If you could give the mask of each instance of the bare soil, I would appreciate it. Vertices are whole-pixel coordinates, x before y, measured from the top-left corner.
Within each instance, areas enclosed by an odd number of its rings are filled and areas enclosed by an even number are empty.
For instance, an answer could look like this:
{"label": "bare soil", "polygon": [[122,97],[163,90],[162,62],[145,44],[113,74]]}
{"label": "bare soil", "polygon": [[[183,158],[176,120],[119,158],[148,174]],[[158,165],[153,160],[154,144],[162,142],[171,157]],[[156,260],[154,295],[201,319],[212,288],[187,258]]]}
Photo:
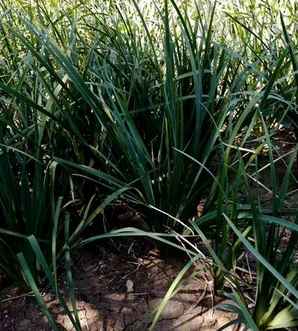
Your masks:
{"label": "bare soil", "polygon": [[[112,252],[106,248],[100,247],[91,250],[82,250],[74,260],[74,275],[77,288],[77,306],[82,329],[95,331],[104,330],[125,330],[136,331],[149,329],[156,308],[160,303],[170,285],[184,265],[181,259],[163,260],[156,248],[150,249],[142,254],[135,254],[134,241],[128,246],[130,251],[123,255]],[[155,330],[188,330],[218,330],[221,326],[237,318],[232,314],[221,311],[213,307],[221,300],[213,295],[213,283],[207,266],[199,262],[186,276],[178,293],[173,296],[162,313]],[[18,289],[8,289],[0,298],[0,331],[47,331],[51,329],[45,317],[43,317],[36,305],[33,296],[25,295]],[[49,308],[62,330],[74,330],[69,319],[65,314],[58,302],[49,291],[44,291],[44,298]]]}

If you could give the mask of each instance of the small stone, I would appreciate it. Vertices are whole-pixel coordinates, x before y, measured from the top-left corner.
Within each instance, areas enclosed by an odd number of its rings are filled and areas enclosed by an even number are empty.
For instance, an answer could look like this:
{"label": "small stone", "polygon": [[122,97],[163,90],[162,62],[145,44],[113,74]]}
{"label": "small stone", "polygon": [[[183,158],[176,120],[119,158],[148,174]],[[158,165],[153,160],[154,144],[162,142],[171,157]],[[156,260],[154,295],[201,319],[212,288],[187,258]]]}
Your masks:
{"label": "small stone", "polygon": [[129,278],[126,282],[127,293],[130,293],[134,291],[134,285],[133,280],[132,282]]}

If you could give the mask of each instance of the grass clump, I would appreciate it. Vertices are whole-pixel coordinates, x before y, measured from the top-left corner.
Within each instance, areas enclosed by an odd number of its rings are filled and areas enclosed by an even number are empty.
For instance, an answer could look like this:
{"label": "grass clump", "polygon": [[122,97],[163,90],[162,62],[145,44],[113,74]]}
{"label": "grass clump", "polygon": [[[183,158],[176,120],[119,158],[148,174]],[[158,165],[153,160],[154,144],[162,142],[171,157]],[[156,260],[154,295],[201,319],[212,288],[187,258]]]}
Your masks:
{"label": "grass clump", "polygon": [[[45,306],[37,286],[39,274],[44,275],[66,310],[76,328],[80,329],[78,317],[68,309],[57,283],[57,258],[65,258],[71,298],[74,304],[74,288],[70,265],[72,249],[106,237],[148,236],[184,250],[173,239],[192,234],[195,243],[189,242],[188,254],[198,257],[199,251],[191,251],[199,241],[205,243],[214,262],[214,274],[217,290],[226,290],[227,278],[232,284],[232,297],[236,305],[227,307],[237,312],[241,321],[254,330],[296,326],[297,273],[293,263],[296,246],[296,223],[285,220],[283,210],[294,177],[295,148],[282,180],[278,179],[276,162],[286,156],[278,156],[272,138],[280,125],[290,121],[295,129],[297,105],[297,42],[295,32],[296,2],[287,2],[286,13],[281,14],[277,24],[278,8],[275,2],[245,1],[241,4],[213,4],[168,0],[143,4],[133,0],[125,3],[124,10],[116,0],[98,4],[92,1],[37,3],[31,5],[20,1],[11,9],[9,1],[4,1],[0,25],[1,60],[0,101],[0,215],[2,220],[0,227],[0,268],[12,278],[21,278],[20,269],[53,327],[55,323]],[[128,229],[93,235],[86,239],[82,234],[87,227],[105,216],[105,207],[111,208],[115,200],[123,202],[144,216],[142,230]],[[247,249],[255,257],[257,280],[253,307],[247,304],[236,273],[237,266]],[[249,193],[254,185],[271,193],[274,198],[269,212],[256,197]],[[284,252],[280,247],[284,228],[292,232]],[[268,156],[267,165],[260,167],[258,161],[266,148]],[[262,180],[262,170],[270,169],[270,186]],[[197,215],[199,201],[204,201],[204,215]],[[18,244],[12,247],[9,238],[19,238]]]}

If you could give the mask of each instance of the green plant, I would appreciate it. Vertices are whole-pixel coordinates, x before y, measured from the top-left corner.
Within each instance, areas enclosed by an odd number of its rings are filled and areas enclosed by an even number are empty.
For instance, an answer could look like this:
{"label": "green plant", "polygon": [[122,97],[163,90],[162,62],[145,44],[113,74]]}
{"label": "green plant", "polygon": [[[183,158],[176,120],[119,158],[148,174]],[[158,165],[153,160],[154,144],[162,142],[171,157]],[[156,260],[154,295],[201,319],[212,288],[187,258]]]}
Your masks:
{"label": "green plant", "polygon": [[[217,291],[223,293],[229,280],[234,305],[225,307],[237,311],[240,320],[256,331],[297,325],[297,271],[293,261],[297,236],[297,220],[285,220],[285,203],[289,188],[296,179],[292,172],[296,150],[281,156],[272,139],[276,128],[287,118],[296,126],[297,90],[297,38],[295,32],[297,13],[295,1],[257,0],[212,4],[208,1],[195,2],[167,0],[145,3],[133,0],[124,3],[114,0],[98,4],[92,0],[71,2],[43,1],[34,2],[5,0],[1,2],[0,29],[0,120],[0,268],[13,278],[21,278],[19,263],[24,277],[54,329],[57,325],[45,305],[38,288],[40,278],[44,275],[76,328],[81,329],[75,306],[75,298],[70,263],[70,251],[100,239],[130,236],[148,236],[182,251],[195,259],[201,257],[209,261],[196,245],[200,240],[206,245],[213,260],[213,271]],[[106,207],[116,199],[126,202],[135,209],[142,211],[152,233],[130,228],[82,238],[83,231],[102,216]],[[255,257],[257,280],[253,307],[248,304],[236,271],[241,257],[248,249]],[[64,257],[72,309],[68,307],[57,280],[57,259]],[[179,282],[193,261],[192,259],[177,277],[153,320],[152,329],[171,294],[178,290]],[[272,208],[263,205],[257,188],[272,193]],[[284,164],[290,154],[290,162],[281,181],[277,174],[280,163]],[[197,205],[202,198],[206,200],[202,217],[195,217]],[[280,2],[287,13],[276,23]],[[291,232],[285,249],[282,244],[282,233]],[[56,203],[57,192],[65,197],[65,206]],[[270,184],[261,179],[268,169]],[[260,160],[265,149],[270,161]],[[11,238],[18,239],[15,247],[10,244]],[[64,226],[59,223],[60,211]]]}
{"label": "green plant", "polygon": [[[52,161],[53,154],[81,160],[89,156],[80,148],[81,144],[90,138],[89,132],[83,132],[83,138],[76,129],[76,117],[72,116],[76,107],[70,108],[70,103],[78,100],[67,84],[66,76],[61,77],[48,56],[42,49],[34,50],[35,40],[29,38],[25,32],[19,15],[6,7],[7,16],[1,18],[1,24],[0,37],[4,47],[1,51],[0,57],[5,63],[1,68],[0,93],[0,213],[1,218],[0,231],[0,246],[1,252],[0,267],[11,279],[19,281],[22,279],[16,257],[17,252],[22,252],[35,278],[38,274],[38,267],[33,253],[26,239],[31,234],[38,240],[47,259],[50,248],[50,238],[53,225],[52,220],[54,211],[52,207],[57,193],[67,196],[68,206],[78,201],[83,203],[91,198],[91,194],[82,192],[73,192],[73,179],[60,170],[56,173],[56,163]],[[65,12],[58,20],[67,26]],[[63,236],[59,236],[59,246],[64,241]],[[15,245],[10,245],[11,240],[16,240]],[[68,102],[62,103],[63,99],[67,98]],[[68,36],[64,36],[67,42]]]}
{"label": "green plant", "polygon": [[[37,160],[33,160],[26,155],[22,155],[17,151],[12,151],[8,148],[1,146],[0,167],[1,174],[0,185],[0,203],[1,207],[0,212],[1,217],[0,236],[1,257],[0,260],[0,269],[8,274],[12,279],[19,280],[20,276],[16,259],[16,255],[19,251],[23,251],[27,259],[34,265],[34,261],[26,240],[26,236],[31,234],[36,236],[40,242],[45,247],[49,245],[49,235],[51,231],[51,200],[49,170],[44,169],[43,165]],[[10,245],[13,239],[15,245]]]}
{"label": "green plant", "polygon": [[[92,81],[93,91],[89,90],[79,71],[69,57],[64,54],[49,38],[44,45],[71,79],[73,86],[90,105],[103,131],[104,139],[101,145],[102,149],[96,155],[100,167],[98,170],[80,163],[56,158],[57,162],[92,177],[105,187],[112,191],[124,186],[130,186],[136,189],[137,194],[123,197],[133,202],[138,209],[144,205],[150,205],[185,221],[194,214],[198,200],[208,194],[209,181],[205,171],[210,165],[220,146],[219,133],[225,127],[234,108],[242,101],[233,95],[241,92],[244,73],[237,74],[237,62],[226,48],[212,41],[212,26],[215,8],[212,9],[207,27],[191,24],[186,11],[181,11],[174,2],[165,1],[164,11],[159,13],[163,29],[163,51],[156,55],[149,30],[138,6],[134,3],[140,16],[148,42],[148,54],[143,50],[134,23],[127,18],[120,15],[121,29],[106,32],[104,36],[113,35],[113,44],[108,43],[109,48],[108,56],[103,52],[94,51],[86,72]],[[169,226],[177,226],[165,214],[155,213],[149,218],[151,227],[157,230]],[[181,156],[176,149],[185,151],[200,161],[200,166]],[[169,8],[171,3],[178,18],[178,27],[172,21]],[[27,24],[31,32],[42,43],[41,33]],[[96,28],[100,32],[109,29],[106,24]],[[119,54],[119,59],[112,61],[110,53]],[[144,62],[141,73],[137,65]],[[197,41],[198,32],[202,33],[201,40]],[[123,71],[127,77],[134,77],[132,81],[123,76]],[[135,47],[141,45],[141,52]],[[158,64],[164,62],[164,68]],[[103,50],[107,47],[104,43]]]}
{"label": "green plant", "polygon": [[[254,234],[254,245],[245,238],[227,216],[225,217],[229,225],[241,242],[255,257],[257,261],[257,266],[256,270],[257,276],[257,286],[254,310],[252,316],[259,330],[276,329],[283,327],[292,327],[296,326],[298,322],[297,309],[297,303],[298,295],[297,290],[298,274],[294,259],[297,243],[297,210],[294,220],[288,221],[281,217],[282,216],[289,188],[290,181],[292,174],[292,170],[296,155],[296,148],[291,152],[291,156],[283,178],[280,182],[277,177],[278,163],[277,166],[274,157],[274,146],[271,140],[267,126],[263,120],[264,130],[266,134],[265,138],[269,151],[269,162],[267,166],[270,168],[271,178],[271,190],[273,194],[272,207],[269,215],[264,213],[264,208],[259,201],[255,202],[253,196],[251,199],[251,217]],[[243,296],[237,301],[241,312],[243,306],[247,305]],[[285,234],[288,234],[285,240]]]}
{"label": "green plant", "polygon": [[[62,307],[64,312],[66,313],[75,329],[76,330],[80,331],[81,327],[77,307],[76,309],[75,291],[71,267],[71,260],[69,240],[70,234],[70,215],[66,213],[64,224],[65,241],[62,253],[63,253],[65,261],[66,285],[66,292],[69,294],[70,308],[65,299],[65,294],[61,292],[60,284],[58,282],[57,266],[58,250],[57,244],[62,198],[59,198],[53,218],[53,228],[51,238],[51,257],[52,263],[50,265],[34,235],[30,235],[27,239],[31,250],[35,257],[38,264],[45,275],[47,281]],[[35,298],[42,311],[47,318],[52,329],[55,330],[59,330],[59,328],[46,304],[38,287],[38,284],[32,270],[32,264],[25,258],[23,251],[17,255],[24,277],[28,285],[32,290],[35,296]]]}

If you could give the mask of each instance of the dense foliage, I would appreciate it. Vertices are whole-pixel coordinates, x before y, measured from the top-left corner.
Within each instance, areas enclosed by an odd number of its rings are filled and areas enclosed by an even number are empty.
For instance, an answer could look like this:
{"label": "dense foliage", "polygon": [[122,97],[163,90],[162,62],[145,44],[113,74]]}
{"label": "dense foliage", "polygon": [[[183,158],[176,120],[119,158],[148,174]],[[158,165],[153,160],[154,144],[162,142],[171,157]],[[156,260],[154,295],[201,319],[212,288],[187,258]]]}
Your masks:
{"label": "dense foliage", "polygon": [[[26,281],[55,330],[55,323],[44,304],[37,286],[41,278],[46,277],[78,331],[80,327],[78,316],[69,310],[57,284],[57,262],[64,257],[72,302],[75,308],[74,288],[71,271],[71,251],[106,237],[149,236],[185,251],[196,259],[202,256],[197,244],[204,242],[212,258],[216,290],[233,299],[234,304],[224,306],[239,313],[239,320],[254,330],[286,328],[298,325],[298,273],[295,259],[298,225],[296,204],[287,212],[288,198],[297,184],[294,171],[297,150],[284,151],[277,148],[275,136],[280,127],[292,128],[297,137],[298,74],[297,1],[252,0],[221,3],[165,0],[161,1],[112,0],[100,3],[91,0],[77,1],[39,1],[33,2],[3,0],[0,9],[0,269],[15,281]],[[248,303],[236,268],[247,250],[255,257],[257,278],[253,304]],[[118,203],[123,203],[143,217],[141,223],[136,222],[134,228],[112,229],[107,214]],[[269,207],[263,202],[262,195],[269,192],[272,200]],[[97,232],[90,235],[90,228],[97,221]],[[196,210],[200,203],[204,203],[203,214]],[[289,234],[286,244],[283,239],[285,233]],[[159,310],[151,326],[158,320]]]}

